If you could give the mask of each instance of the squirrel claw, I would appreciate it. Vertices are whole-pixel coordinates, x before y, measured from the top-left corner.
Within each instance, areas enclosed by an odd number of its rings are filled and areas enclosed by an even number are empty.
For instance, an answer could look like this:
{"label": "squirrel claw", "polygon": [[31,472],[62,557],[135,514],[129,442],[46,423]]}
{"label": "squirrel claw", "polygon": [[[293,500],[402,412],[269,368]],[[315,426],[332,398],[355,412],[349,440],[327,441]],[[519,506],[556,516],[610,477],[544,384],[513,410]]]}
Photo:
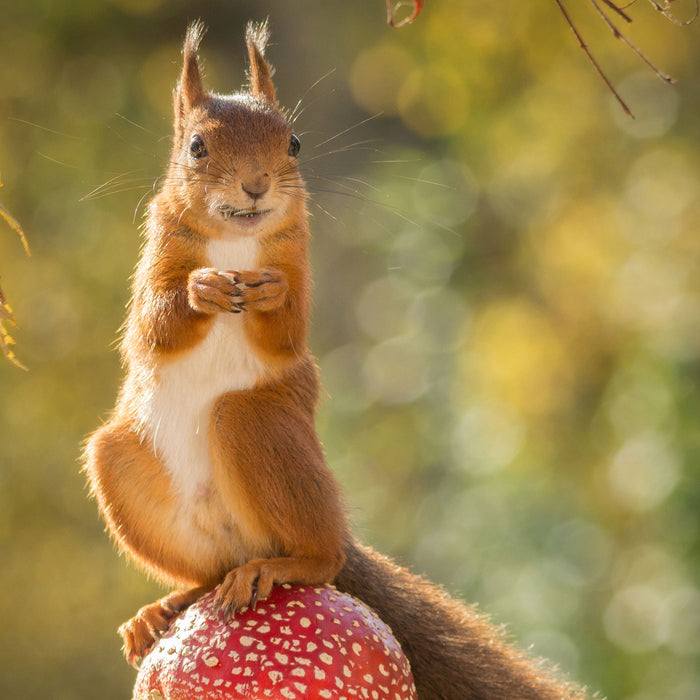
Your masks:
{"label": "squirrel claw", "polygon": [[234,271],[218,271],[218,275],[225,278],[234,285],[237,285],[239,282],[238,273]]}
{"label": "squirrel claw", "polygon": [[264,273],[259,280],[252,282],[248,282],[244,283],[246,287],[251,288],[255,288],[273,280],[272,276],[268,273]]}

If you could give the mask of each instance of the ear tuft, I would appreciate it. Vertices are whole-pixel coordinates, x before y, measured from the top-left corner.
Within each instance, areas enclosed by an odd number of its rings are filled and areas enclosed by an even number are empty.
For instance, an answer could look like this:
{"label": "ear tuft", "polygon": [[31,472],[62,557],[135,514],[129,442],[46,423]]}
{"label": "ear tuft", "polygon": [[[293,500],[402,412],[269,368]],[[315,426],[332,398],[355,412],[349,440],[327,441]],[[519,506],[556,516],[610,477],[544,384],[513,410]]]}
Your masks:
{"label": "ear tuft", "polygon": [[198,48],[206,29],[204,23],[198,19],[193,22],[188,26],[183,49],[183,67],[181,77],[176,90],[176,107],[183,113],[204,99],[206,95],[201,78],[198,57]]}
{"label": "ear tuft", "polygon": [[276,102],[275,88],[272,81],[273,69],[263,56],[269,39],[269,29],[268,20],[258,23],[248,22],[246,33],[246,41],[250,64],[250,91],[253,96],[260,98],[274,106]]}
{"label": "ear tuft", "polygon": [[190,55],[197,56],[199,46],[203,37],[206,32],[206,27],[201,19],[197,19],[188,25],[183,51],[185,56]]}
{"label": "ear tuft", "polygon": [[250,21],[247,26],[246,31],[246,42],[249,47],[251,43],[257,48],[261,56],[264,56],[265,50],[269,41],[270,33],[268,19],[257,23]]}

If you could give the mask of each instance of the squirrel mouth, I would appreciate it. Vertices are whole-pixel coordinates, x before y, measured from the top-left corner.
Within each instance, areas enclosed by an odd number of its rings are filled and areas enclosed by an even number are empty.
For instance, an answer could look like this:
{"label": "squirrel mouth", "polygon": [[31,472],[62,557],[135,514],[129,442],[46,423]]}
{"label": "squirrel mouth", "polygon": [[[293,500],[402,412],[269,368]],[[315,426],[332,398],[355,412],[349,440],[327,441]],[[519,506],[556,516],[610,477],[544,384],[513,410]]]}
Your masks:
{"label": "squirrel mouth", "polygon": [[253,219],[264,215],[270,212],[270,209],[260,210],[262,209],[237,209],[233,206],[224,204],[218,207],[219,210],[225,220],[233,218]]}

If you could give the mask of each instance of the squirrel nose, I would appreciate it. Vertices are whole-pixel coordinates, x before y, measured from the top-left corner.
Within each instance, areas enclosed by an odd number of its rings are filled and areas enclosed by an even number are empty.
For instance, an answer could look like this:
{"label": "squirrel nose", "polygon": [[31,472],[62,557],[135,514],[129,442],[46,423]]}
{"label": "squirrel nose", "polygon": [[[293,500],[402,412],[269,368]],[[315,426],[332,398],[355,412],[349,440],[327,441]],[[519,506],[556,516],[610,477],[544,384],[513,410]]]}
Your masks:
{"label": "squirrel nose", "polygon": [[255,201],[267,192],[270,186],[270,179],[268,173],[264,173],[264,174],[241,183],[242,190],[251,197]]}

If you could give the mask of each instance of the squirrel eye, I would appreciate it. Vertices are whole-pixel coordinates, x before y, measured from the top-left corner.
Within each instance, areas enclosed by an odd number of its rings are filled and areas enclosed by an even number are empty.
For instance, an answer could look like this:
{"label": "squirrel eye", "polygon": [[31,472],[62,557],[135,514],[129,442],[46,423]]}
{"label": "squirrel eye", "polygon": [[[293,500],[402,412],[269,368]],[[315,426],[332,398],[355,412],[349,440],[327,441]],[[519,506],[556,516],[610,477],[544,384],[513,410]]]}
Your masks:
{"label": "squirrel eye", "polygon": [[192,137],[189,148],[190,155],[195,158],[200,158],[207,155],[207,150],[202,139],[198,134]]}
{"label": "squirrel eye", "polygon": [[299,138],[294,134],[292,134],[291,137],[288,150],[288,154],[293,157],[296,157],[300,151],[301,145]]}

